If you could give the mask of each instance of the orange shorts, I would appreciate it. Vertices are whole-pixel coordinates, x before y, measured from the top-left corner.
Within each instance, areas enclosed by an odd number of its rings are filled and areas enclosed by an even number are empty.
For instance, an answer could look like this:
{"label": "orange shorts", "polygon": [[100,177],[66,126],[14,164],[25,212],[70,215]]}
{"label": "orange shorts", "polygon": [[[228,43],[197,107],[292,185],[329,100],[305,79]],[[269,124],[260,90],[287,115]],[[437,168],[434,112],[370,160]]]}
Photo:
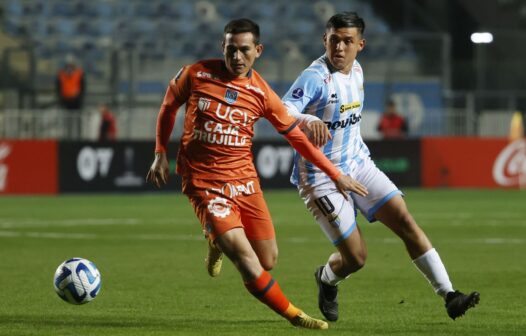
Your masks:
{"label": "orange shorts", "polygon": [[202,226],[204,233],[214,240],[222,234],[234,228],[243,228],[248,240],[265,240],[275,238],[275,232],[270,214],[257,178],[228,181],[188,180],[183,180],[183,192],[187,195]]}

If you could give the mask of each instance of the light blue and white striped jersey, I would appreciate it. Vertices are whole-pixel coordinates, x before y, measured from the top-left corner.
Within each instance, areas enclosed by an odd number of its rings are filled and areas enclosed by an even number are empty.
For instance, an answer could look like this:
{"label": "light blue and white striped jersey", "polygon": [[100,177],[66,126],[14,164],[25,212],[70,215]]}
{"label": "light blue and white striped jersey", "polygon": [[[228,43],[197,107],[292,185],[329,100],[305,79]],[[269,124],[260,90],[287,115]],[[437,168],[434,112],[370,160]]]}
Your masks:
{"label": "light blue and white striped jersey", "polygon": [[[332,71],[329,67],[327,59],[325,55],[315,61],[306,69],[300,75],[283,98],[283,101],[291,113],[295,115],[300,114],[313,115],[325,122],[330,131],[332,138],[324,147],[320,148],[330,161],[345,174],[353,176],[353,172],[356,168],[370,153],[361,136],[360,130],[361,114],[364,100],[363,79],[363,73],[360,64],[355,60],[349,75],[336,71]],[[297,186],[315,186],[326,182],[331,179],[322,171],[295,152],[294,159],[294,166],[291,178],[291,182]]]}

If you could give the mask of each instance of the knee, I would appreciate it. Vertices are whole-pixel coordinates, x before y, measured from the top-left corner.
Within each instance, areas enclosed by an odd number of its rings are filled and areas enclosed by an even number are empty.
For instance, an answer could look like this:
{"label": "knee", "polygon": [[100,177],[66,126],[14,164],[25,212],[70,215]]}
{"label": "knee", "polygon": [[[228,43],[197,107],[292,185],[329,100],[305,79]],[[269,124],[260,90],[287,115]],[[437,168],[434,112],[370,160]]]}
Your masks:
{"label": "knee", "polygon": [[356,268],[356,271],[363,268],[364,267],[366,263],[367,255],[366,253],[362,253],[357,256],[354,257],[354,262],[353,262]]}
{"label": "knee", "polygon": [[277,251],[273,251],[270,253],[266,254],[266,255],[259,258],[260,260],[261,266],[267,271],[268,271],[272,270],[275,266],[277,262],[277,259],[278,255]]}
{"label": "knee", "polygon": [[364,250],[354,254],[345,258],[343,258],[343,263],[345,268],[349,274],[357,271],[361,269],[365,266],[367,257],[367,252]]}

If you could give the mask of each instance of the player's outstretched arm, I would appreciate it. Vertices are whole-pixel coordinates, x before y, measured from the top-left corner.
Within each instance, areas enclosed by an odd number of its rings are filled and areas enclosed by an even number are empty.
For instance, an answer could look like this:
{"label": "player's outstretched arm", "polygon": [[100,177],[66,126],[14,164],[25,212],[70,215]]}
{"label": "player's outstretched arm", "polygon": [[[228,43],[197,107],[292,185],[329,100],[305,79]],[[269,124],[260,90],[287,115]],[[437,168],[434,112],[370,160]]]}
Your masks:
{"label": "player's outstretched arm", "polygon": [[296,126],[285,135],[285,137],[292,147],[298,151],[301,155],[328,175],[334,182],[339,191],[347,198],[346,191],[354,192],[361,196],[367,195],[367,189],[361,184],[353,179],[349,176],[343,174],[324,156],[322,152],[311,144],[303,132]]}
{"label": "player's outstretched arm", "polygon": [[155,185],[159,188],[168,182],[169,170],[169,166],[168,161],[166,157],[166,152],[155,152],[155,158],[148,172],[146,177],[146,181],[151,183]]}
{"label": "player's outstretched arm", "polygon": [[306,129],[311,133],[309,138],[314,145],[318,147],[324,146],[332,137],[327,126],[324,122],[317,118],[314,120],[310,120],[306,125]]}
{"label": "player's outstretched arm", "polygon": [[295,108],[285,104],[287,108],[289,114],[294,117],[298,120],[298,127],[307,130],[309,134],[309,139],[315,146],[320,147],[324,146],[332,137],[325,123],[316,116],[302,113],[298,112]]}

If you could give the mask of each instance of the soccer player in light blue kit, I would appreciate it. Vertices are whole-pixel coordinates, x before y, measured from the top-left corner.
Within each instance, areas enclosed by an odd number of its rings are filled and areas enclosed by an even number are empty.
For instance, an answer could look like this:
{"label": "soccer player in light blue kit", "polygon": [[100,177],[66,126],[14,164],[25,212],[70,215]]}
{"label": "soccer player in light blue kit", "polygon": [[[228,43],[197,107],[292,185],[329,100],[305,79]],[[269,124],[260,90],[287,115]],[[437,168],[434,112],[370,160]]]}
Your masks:
{"label": "soccer player in light blue kit", "polygon": [[337,284],[364,266],[367,253],[365,243],[356,222],[357,209],[371,222],[378,220],[384,224],[402,239],[414,264],[427,279],[437,294],[444,298],[448,315],[454,320],[479,302],[479,292],[473,292],[467,295],[454,290],[446,270],[439,255],[407,209],[401,192],[371,160],[369,151],[360,134],[361,113],[364,101],[364,78],[362,69],[355,56],[366,46],[363,36],[365,25],[363,19],[353,12],[343,12],[335,15],[328,20],[323,38],[326,53],[303,71],[283,98],[289,112],[301,121],[301,125],[314,144],[320,146],[325,155],[340,169],[355,180],[357,191],[346,196],[339,192],[332,181],[321,171],[296,153],[291,181],[298,187],[300,195],[328,238],[338,250],[329,257],[327,264],[318,268],[315,273],[318,289],[318,301],[320,310],[329,321],[338,320]]}

